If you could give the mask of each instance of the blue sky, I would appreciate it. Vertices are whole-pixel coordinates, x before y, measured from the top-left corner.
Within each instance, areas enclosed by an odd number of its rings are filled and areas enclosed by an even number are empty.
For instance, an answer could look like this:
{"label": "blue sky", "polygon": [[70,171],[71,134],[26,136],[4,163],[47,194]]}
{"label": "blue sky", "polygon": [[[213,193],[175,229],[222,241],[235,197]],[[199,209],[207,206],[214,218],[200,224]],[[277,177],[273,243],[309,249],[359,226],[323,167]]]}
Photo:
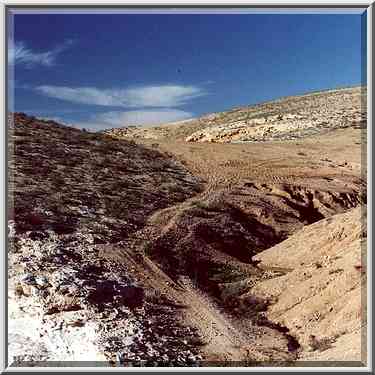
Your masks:
{"label": "blue sky", "polygon": [[308,91],[361,84],[361,14],[33,14],[15,14],[14,19],[14,42],[9,44],[9,65],[14,68],[15,90],[14,110],[42,117],[53,118],[75,126],[96,129],[142,124],[147,125],[180,120],[285,96],[304,93]]}

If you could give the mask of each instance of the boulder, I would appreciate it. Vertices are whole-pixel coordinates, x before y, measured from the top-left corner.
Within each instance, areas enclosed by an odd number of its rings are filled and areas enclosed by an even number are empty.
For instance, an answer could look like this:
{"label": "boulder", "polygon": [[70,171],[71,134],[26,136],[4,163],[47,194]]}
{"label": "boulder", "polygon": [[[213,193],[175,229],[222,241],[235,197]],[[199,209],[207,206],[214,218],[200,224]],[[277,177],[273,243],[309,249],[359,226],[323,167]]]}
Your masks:
{"label": "boulder", "polygon": [[135,285],[128,285],[124,286],[119,287],[119,293],[120,297],[119,300],[126,305],[130,307],[138,307],[142,305],[143,305],[144,300],[145,296],[145,293],[143,288]]}
{"label": "boulder", "polygon": [[135,285],[128,285],[109,280],[103,281],[98,281],[94,289],[90,290],[88,301],[94,304],[98,304],[112,302],[123,304],[129,307],[138,307],[142,305],[144,301],[145,294],[143,288]]}

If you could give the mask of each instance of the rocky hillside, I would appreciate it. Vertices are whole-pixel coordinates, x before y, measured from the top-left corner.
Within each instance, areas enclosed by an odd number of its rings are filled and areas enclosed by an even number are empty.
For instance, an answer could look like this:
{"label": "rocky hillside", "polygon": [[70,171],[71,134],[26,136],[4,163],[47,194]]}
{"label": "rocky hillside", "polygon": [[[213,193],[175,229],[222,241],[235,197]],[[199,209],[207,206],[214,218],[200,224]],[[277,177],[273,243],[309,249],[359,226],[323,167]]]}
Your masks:
{"label": "rocky hillside", "polygon": [[[113,261],[97,246],[122,243],[144,226],[147,216],[156,210],[184,200],[200,191],[200,182],[181,165],[164,154],[126,141],[120,141],[98,134],[87,133],[52,122],[42,121],[20,113],[9,118],[11,155],[9,170],[10,209],[9,218],[9,361],[108,361],[151,360],[167,354],[171,345],[179,354],[174,360],[185,360],[195,358],[188,345],[172,343],[169,335],[172,329],[175,333],[173,339],[185,333],[173,317],[176,312],[170,308],[164,308],[147,301],[146,291],[130,276],[129,265]],[[147,337],[155,334],[154,325],[160,333],[160,339],[156,343]],[[132,344],[135,348],[124,357],[121,353]],[[141,306],[142,310],[132,310]]]}
{"label": "rocky hillside", "polygon": [[358,128],[365,126],[367,109],[365,107],[366,88],[356,87],[352,88],[325,91],[304,95],[284,98],[268,103],[235,109],[230,111],[212,114],[198,118],[168,125],[148,128],[122,128],[107,130],[105,133],[118,137],[124,137],[154,139],[170,139],[185,140],[189,142],[207,142],[224,143],[233,142],[237,143],[248,142],[280,141],[297,139],[318,134],[324,134],[335,129],[339,129],[351,127]]}
{"label": "rocky hillside", "polygon": [[10,174],[10,195],[14,197],[13,209],[10,213],[15,222],[17,232],[51,230],[58,234],[74,233],[78,228],[83,226],[93,234],[95,243],[115,242],[125,239],[128,235],[141,227],[150,213],[185,199],[200,191],[201,187],[198,180],[193,176],[180,164],[166,155],[154,150],[126,141],[120,141],[100,134],[83,132],[77,129],[65,127],[52,122],[46,122],[17,113],[12,121],[11,135],[9,140],[13,153],[9,166]]}

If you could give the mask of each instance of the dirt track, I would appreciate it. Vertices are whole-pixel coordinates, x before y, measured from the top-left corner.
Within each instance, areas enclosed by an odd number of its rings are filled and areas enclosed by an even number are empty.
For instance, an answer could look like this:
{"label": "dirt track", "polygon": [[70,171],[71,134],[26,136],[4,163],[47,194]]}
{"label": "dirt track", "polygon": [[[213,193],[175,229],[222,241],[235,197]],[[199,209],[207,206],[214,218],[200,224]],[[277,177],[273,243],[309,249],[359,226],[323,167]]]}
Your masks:
{"label": "dirt track", "polygon": [[[164,141],[158,140],[158,148],[172,154],[184,163],[193,173],[206,179],[208,192],[216,186],[229,187],[239,183],[241,179],[253,179],[259,182],[294,182],[298,180],[303,183],[304,177],[323,176],[332,176],[359,175],[363,167],[361,157],[365,144],[361,143],[362,130],[348,129],[334,131],[324,136],[313,136],[303,140],[262,143],[234,144],[188,143],[169,140]],[[141,140],[143,144],[155,144],[155,142]]]}
{"label": "dirt track", "polygon": [[[298,141],[278,142],[262,144],[193,144],[181,142],[159,141],[157,148],[174,156],[188,168],[193,174],[202,178],[206,182],[204,191],[182,203],[154,213],[149,221],[149,226],[141,232],[140,238],[152,242],[175,227],[174,220],[166,219],[188,211],[192,203],[213,199],[237,201],[239,190],[246,184],[251,187],[255,186],[260,198],[268,194],[278,194],[278,187],[286,185],[295,185],[319,191],[324,190],[347,193],[361,189],[361,139],[363,131],[356,129],[336,130],[323,138],[317,136]],[[225,361],[232,364],[238,361],[260,362],[267,361],[284,363],[296,359],[297,351],[290,351],[287,331],[281,332],[277,326],[259,326],[243,315],[229,314],[188,278],[182,278],[177,283],[163,272],[155,263],[155,258],[151,261],[146,258],[145,266],[136,265],[136,278],[150,280],[150,286],[164,292],[177,304],[187,303],[188,307],[182,310],[181,323],[197,327],[205,343],[203,350],[205,361]],[[288,270],[281,267],[265,267],[263,271],[279,274]],[[149,146],[156,147],[153,141],[142,140],[141,143]],[[255,277],[250,271],[249,277]]]}

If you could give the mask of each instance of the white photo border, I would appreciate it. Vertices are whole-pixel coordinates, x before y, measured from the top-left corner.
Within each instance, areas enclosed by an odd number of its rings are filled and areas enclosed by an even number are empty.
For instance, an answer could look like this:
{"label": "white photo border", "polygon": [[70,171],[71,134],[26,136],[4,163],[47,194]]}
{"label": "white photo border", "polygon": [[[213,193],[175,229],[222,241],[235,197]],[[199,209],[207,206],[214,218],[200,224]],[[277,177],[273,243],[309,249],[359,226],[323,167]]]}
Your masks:
{"label": "white photo border", "polygon": [[[104,3],[100,1],[82,1],[78,3],[74,0],[56,1],[40,1],[36,3],[14,0],[0,3],[1,17],[4,26],[1,30],[1,64],[3,68],[3,87],[1,105],[3,124],[1,131],[1,138],[3,147],[1,169],[4,180],[1,185],[2,199],[2,210],[0,231],[3,247],[1,262],[1,272],[3,277],[1,285],[1,319],[0,370],[5,373],[13,373],[34,372],[38,373],[51,372],[103,372],[123,372],[128,373],[151,372],[257,372],[350,372],[357,373],[361,372],[372,373],[373,369],[372,362],[372,303],[373,299],[372,278],[373,257],[372,252],[372,151],[373,137],[372,126],[373,47],[373,25],[374,7],[371,1],[344,1],[332,0],[328,3],[322,0],[304,2],[291,0],[287,2],[279,1],[246,1],[240,0],[235,3],[190,1],[178,4],[174,1],[164,1],[160,3],[154,0],[131,2],[113,0],[109,3]],[[366,56],[363,56],[362,73],[362,86],[367,85],[367,148],[362,148],[362,160],[367,163],[368,169],[367,176],[367,200],[368,240],[367,249],[363,249],[363,255],[367,264],[367,291],[364,295],[367,299],[367,329],[365,333],[367,352],[367,362],[365,367],[349,366],[342,367],[320,366],[316,365],[309,367],[199,367],[195,368],[175,367],[142,367],[138,368],[130,367],[59,367],[11,367],[7,362],[7,220],[8,194],[8,150],[7,111],[9,103],[9,92],[10,88],[8,84],[9,74],[7,64],[7,50],[9,26],[9,11],[19,14],[23,12],[32,13],[86,13],[96,11],[100,13],[118,12],[129,13],[226,13],[299,13],[329,13],[360,12],[366,20],[366,33],[364,42],[366,43]]]}

